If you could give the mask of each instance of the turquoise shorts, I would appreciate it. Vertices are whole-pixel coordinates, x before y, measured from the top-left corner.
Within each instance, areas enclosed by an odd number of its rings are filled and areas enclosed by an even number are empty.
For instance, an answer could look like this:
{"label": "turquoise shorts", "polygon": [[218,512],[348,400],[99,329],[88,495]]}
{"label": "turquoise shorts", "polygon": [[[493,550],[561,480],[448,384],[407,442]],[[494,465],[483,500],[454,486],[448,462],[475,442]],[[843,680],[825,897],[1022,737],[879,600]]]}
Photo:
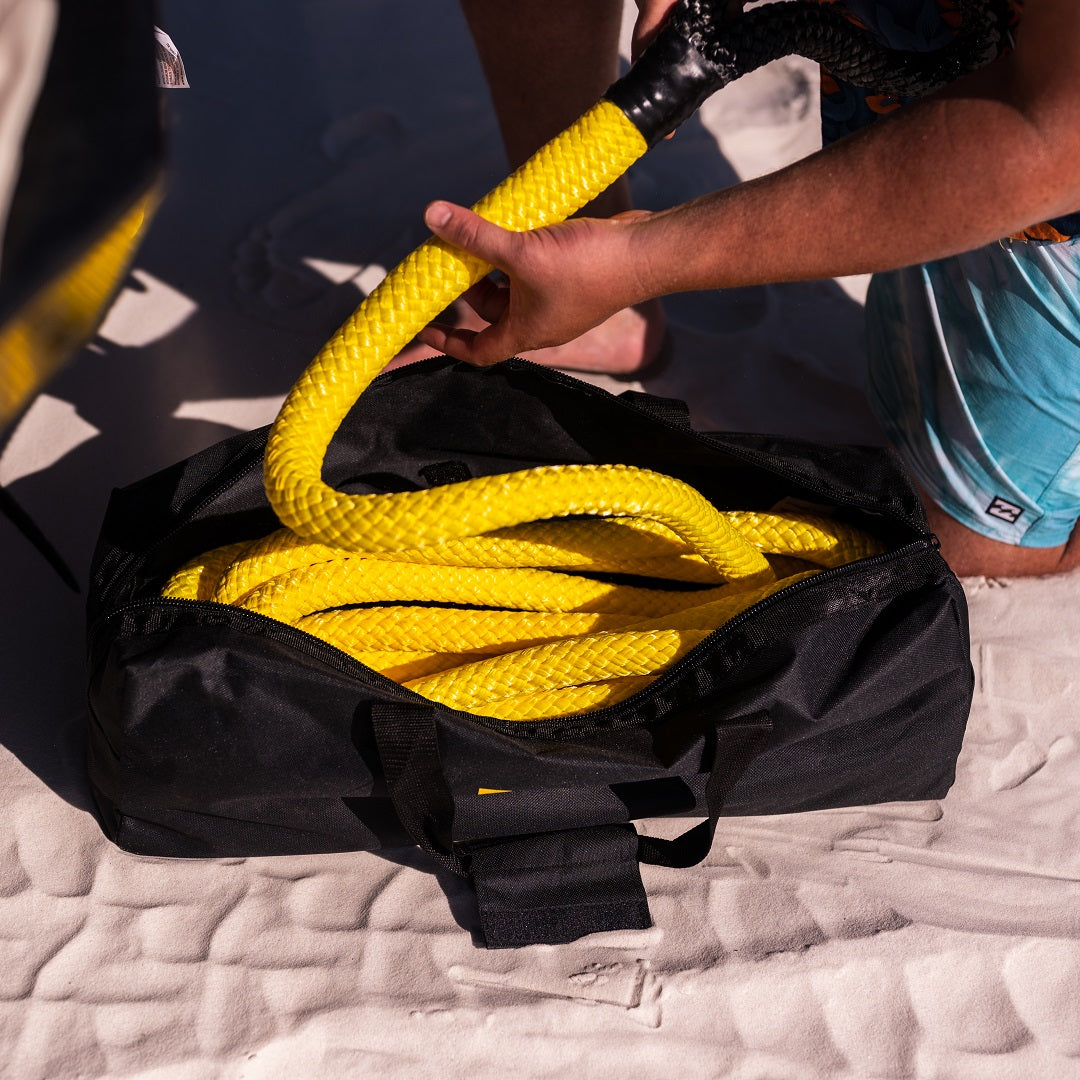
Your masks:
{"label": "turquoise shorts", "polygon": [[870,401],[890,441],[925,492],[955,520],[992,539],[1034,548],[1064,545],[1080,517],[1080,238],[1060,244],[1001,243],[953,258],[874,276],[866,302]]}

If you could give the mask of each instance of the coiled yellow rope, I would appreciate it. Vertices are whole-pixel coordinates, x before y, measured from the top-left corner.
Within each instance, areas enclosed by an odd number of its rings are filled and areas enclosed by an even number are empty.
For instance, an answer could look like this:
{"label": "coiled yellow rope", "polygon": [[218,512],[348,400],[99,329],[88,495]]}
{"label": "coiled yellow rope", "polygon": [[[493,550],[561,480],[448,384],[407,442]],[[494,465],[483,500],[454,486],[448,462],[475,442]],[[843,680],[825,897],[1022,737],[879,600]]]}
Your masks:
{"label": "coiled yellow rope", "polygon": [[[235,605],[293,625],[334,645],[430,699],[477,714],[519,720],[565,715],[614,704],[646,685],[723,622],[793,580],[880,550],[873,538],[827,519],[719,512],[694,488],[669,476],[621,465],[550,466],[406,493],[349,496],[322,482],[325,450],[358,396],[387,362],[444,308],[491,269],[477,259],[432,238],[394,270],[326,345],[291,390],[270,433],[265,460],[267,497],[285,528],[261,540],[217,548],[181,567],[164,588],[164,596]],[[476,205],[475,211],[506,228],[523,231],[561,220],[586,204],[625,171],[648,147],[621,110],[603,100]],[[588,574],[639,574],[643,585],[611,584]]]}

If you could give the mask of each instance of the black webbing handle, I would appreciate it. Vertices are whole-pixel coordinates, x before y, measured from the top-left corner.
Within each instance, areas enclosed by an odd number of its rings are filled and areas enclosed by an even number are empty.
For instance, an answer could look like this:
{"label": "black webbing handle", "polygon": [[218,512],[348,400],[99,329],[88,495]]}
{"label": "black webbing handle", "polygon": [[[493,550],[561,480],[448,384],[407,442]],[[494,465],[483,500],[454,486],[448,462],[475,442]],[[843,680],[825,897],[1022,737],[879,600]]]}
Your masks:
{"label": "black webbing handle", "polygon": [[434,708],[423,704],[378,703],[372,707],[372,723],[389,795],[402,825],[418,845],[445,868],[470,879],[475,887],[484,941],[491,948],[563,943],[600,931],[647,928],[651,923],[638,861],[675,867],[688,867],[707,856],[726,793],[767,741],[772,725],[764,712],[718,724],[708,733],[710,772],[706,788],[707,818],[674,841],[639,835],[631,823],[621,822],[455,844],[452,837],[455,804],[441,765]]}
{"label": "black webbing handle", "polygon": [[638,863],[638,835],[632,824],[620,823],[480,842],[468,846],[471,876],[475,887],[484,938],[489,948],[515,947],[535,944],[562,944],[601,931],[649,928],[652,924]]}
{"label": "black webbing handle", "polygon": [[763,750],[772,729],[769,715],[764,710],[732,722],[718,723],[712,731],[712,763],[705,791],[708,817],[672,841],[645,835],[639,836],[638,857],[641,862],[679,868],[689,867],[703,860],[710,851],[717,823],[723,808],[723,798],[734,785],[755,756]]}
{"label": "black webbing handle", "polygon": [[454,815],[453,799],[442,770],[433,711],[428,705],[378,702],[372,706],[372,724],[389,796],[402,826],[413,840],[443,867],[461,876],[468,876],[464,861],[454,850],[451,831]]}
{"label": "black webbing handle", "polygon": [[415,842],[443,867],[470,879],[475,887],[484,941],[491,948],[563,943],[601,930],[649,927],[651,923],[638,868],[638,836],[632,825],[618,824],[483,841],[456,847],[451,837],[455,803],[442,771],[434,709],[421,704],[377,703],[372,707],[372,722],[388,792],[400,822]]}

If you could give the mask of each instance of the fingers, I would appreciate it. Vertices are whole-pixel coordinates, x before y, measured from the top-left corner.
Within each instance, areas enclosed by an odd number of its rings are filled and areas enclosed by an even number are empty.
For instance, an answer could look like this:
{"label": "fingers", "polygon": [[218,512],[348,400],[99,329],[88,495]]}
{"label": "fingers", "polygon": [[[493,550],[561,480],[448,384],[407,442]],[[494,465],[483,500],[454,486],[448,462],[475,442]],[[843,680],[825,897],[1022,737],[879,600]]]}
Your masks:
{"label": "fingers", "polygon": [[480,332],[459,328],[451,328],[432,323],[417,335],[423,343],[458,360],[482,366],[498,363],[513,355],[513,350],[505,347],[501,342],[503,336],[499,327],[492,327]]}
{"label": "fingers", "polygon": [[[478,355],[487,356],[491,348],[490,337],[485,339],[478,354],[475,338],[481,333],[486,333],[489,328],[482,325],[496,323],[505,315],[509,305],[509,289],[485,278],[464,293],[459,300],[466,303],[475,315],[455,305],[455,323],[437,322],[431,324],[419,333],[419,338],[424,344],[454,357],[472,362],[496,362],[476,359]],[[506,359],[499,354],[494,360]]]}
{"label": "fingers", "polygon": [[[497,286],[491,279],[484,279],[461,296],[477,315],[458,312],[460,321],[457,325],[435,322],[424,328],[417,336],[423,343],[456,359],[479,365],[498,363],[514,354],[517,347],[506,325],[505,317],[509,307],[509,288]],[[477,328],[481,321],[492,324],[485,327]]]}
{"label": "fingers", "polygon": [[424,220],[435,236],[482,259],[486,262],[501,269],[505,269],[516,235],[493,224],[466,208],[445,201],[437,201],[430,204],[425,211]]}
{"label": "fingers", "polygon": [[[426,345],[456,359],[483,365],[499,362],[512,354],[513,349],[505,345],[505,329],[500,322],[509,307],[509,289],[497,285],[489,279],[484,279],[460,297],[473,311],[464,311],[456,304],[454,313],[455,323],[433,322],[419,332],[418,339]],[[497,325],[482,326],[484,322]]]}
{"label": "fingers", "polygon": [[635,61],[656,36],[675,4],[675,0],[637,0],[639,14],[632,34],[631,59]]}
{"label": "fingers", "polygon": [[433,322],[419,332],[418,339],[426,345],[456,359],[473,362],[471,356],[473,342],[478,332],[459,328],[453,328]]}
{"label": "fingers", "polygon": [[[480,331],[434,323],[423,329],[418,336],[423,343],[459,360],[481,365],[497,363],[512,355],[505,342],[504,318],[509,306],[509,289],[485,277],[461,297],[482,319],[494,325]],[[429,205],[425,212],[425,222],[435,236],[482,259],[497,268],[507,270],[510,251],[518,235],[492,224],[470,210],[448,202],[438,201]]]}
{"label": "fingers", "polygon": [[510,291],[507,286],[497,284],[488,277],[483,279],[464,293],[461,298],[482,319],[488,323],[497,323],[506,312],[509,304]]}

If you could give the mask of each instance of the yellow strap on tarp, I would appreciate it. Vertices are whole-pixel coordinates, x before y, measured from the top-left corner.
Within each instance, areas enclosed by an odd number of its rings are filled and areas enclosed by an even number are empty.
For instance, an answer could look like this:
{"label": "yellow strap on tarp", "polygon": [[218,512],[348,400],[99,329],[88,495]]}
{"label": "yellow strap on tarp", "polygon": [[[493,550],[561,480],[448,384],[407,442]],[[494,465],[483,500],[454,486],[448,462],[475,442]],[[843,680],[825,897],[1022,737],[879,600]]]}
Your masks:
{"label": "yellow strap on tarp", "polygon": [[145,227],[159,199],[156,189],[144,195],[85,253],[25,302],[0,328],[0,430],[16,418],[35,395],[71,355],[94,333],[129,267]]}

